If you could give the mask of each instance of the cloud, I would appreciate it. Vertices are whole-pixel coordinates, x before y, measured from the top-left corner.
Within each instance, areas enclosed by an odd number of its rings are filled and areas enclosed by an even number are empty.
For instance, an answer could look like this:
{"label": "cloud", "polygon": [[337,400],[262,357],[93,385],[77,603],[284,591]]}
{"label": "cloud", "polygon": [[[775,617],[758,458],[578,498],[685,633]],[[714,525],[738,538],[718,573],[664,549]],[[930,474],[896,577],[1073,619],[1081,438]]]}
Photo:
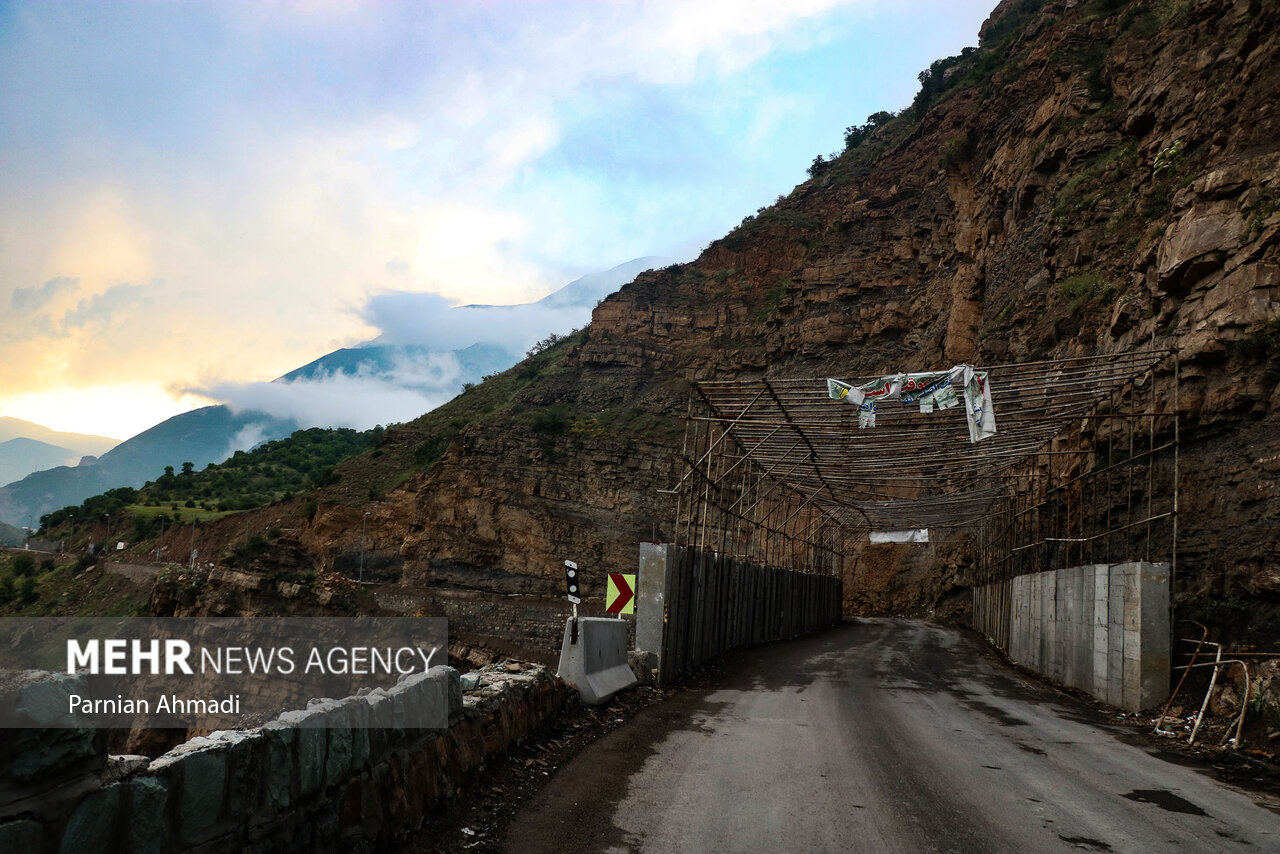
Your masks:
{"label": "cloud", "polygon": [[45,307],[59,294],[75,290],[79,285],[79,279],[65,276],[58,276],[48,280],[42,285],[29,288],[15,288],[11,295],[11,306],[14,312],[34,312]]}
{"label": "cloud", "polygon": [[[662,83],[686,82],[692,79],[709,63],[719,75],[733,74],[774,50],[780,41],[795,41],[800,37],[796,32],[797,26],[814,20],[841,6],[868,5],[867,0],[793,0],[782,4],[772,0],[704,0],[694,5],[681,0],[664,0],[660,2],[639,6],[639,16],[608,45],[636,64],[634,73]],[[803,38],[817,38],[817,34],[807,33]],[[662,58],[660,62],[651,62],[654,57]]]}
{"label": "cloud", "polygon": [[[461,389],[461,365],[451,352],[398,359],[384,373],[361,370],[353,374],[331,372],[314,378],[289,382],[221,383],[203,389],[189,391],[223,401],[235,412],[258,411],[280,418],[293,419],[303,425],[368,429],[375,425],[409,421],[453,398]],[[238,449],[249,447],[262,439],[248,435],[237,437]]]}
{"label": "cloud", "polygon": [[229,458],[239,451],[249,451],[270,437],[265,425],[254,422],[246,425],[234,435],[227,449],[223,455],[224,459]]}
{"label": "cloud", "polygon": [[[362,428],[413,419],[453,398],[467,382],[479,382],[483,373],[504,369],[517,362],[529,346],[553,333],[565,333],[586,324],[596,299],[617,289],[643,270],[663,265],[667,259],[644,257],[577,279],[541,303],[498,306],[455,306],[438,294],[397,291],[380,292],[370,297],[360,312],[365,322],[379,330],[379,336],[365,346],[319,364],[341,366],[309,376],[271,382],[207,382],[201,388],[180,391],[226,402],[235,412],[259,411],[307,425]],[[238,445],[252,444],[253,434],[237,439]],[[361,360],[353,366],[350,361],[354,355]]]}
{"label": "cloud", "polygon": [[534,304],[507,306],[450,306],[446,299],[434,294],[388,291],[371,296],[361,313],[365,322],[382,330],[373,344],[398,346],[421,345],[440,351],[463,349],[477,342],[496,344],[521,355],[530,345],[551,333],[565,333],[589,323],[592,306],[579,305],[555,308]]}
{"label": "cloud", "polygon": [[64,329],[80,328],[93,324],[109,324],[118,314],[135,312],[147,302],[148,294],[156,289],[156,285],[134,285],[125,283],[112,286],[108,290],[80,300],[74,308],[65,312],[60,323]]}

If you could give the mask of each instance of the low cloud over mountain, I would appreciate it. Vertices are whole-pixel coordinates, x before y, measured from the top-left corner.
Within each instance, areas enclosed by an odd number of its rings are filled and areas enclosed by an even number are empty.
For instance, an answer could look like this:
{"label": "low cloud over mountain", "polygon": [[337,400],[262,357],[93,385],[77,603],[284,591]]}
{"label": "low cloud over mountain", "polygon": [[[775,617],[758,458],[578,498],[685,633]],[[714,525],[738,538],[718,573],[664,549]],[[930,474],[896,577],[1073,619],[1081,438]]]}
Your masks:
{"label": "low cloud over mountain", "polygon": [[272,382],[216,383],[197,389],[184,389],[225,403],[235,412],[260,412],[310,426],[354,427],[358,429],[409,420],[444,403],[462,390],[464,384],[514,365],[533,344],[551,334],[565,334],[588,323],[595,304],[645,270],[671,263],[666,259],[645,256],[606,271],[581,277],[538,302],[507,306],[470,305],[454,306],[438,294],[388,291],[373,295],[359,313],[381,333],[362,347],[337,350]]}

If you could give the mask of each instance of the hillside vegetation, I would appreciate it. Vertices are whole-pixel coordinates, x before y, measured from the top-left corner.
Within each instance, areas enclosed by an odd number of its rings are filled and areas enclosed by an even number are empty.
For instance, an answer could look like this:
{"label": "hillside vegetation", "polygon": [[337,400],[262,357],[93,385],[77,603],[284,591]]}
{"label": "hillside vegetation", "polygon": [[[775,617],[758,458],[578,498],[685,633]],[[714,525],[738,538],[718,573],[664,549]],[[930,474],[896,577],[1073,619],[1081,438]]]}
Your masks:
{"label": "hillside vegetation", "polygon": [[384,427],[362,432],[349,429],[314,428],[296,431],[289,438],[268,442],[249,451],[238,451],[223,463],[211,463],[198,472],[192,463],[184,463],[179,472],[169,465],[159,477],[140,488],[120,487],[86,499],[82,504],[51,512],[41,517],[42,534],[56,530],[70,536],[109,522],[112,531],[140,540],[155,536],[164,522],[207,521],[240,511],[249,510],[292,498],[295,494],[335,483],[340,479],[333,468],[341,461],[379,444],[385,436]]}

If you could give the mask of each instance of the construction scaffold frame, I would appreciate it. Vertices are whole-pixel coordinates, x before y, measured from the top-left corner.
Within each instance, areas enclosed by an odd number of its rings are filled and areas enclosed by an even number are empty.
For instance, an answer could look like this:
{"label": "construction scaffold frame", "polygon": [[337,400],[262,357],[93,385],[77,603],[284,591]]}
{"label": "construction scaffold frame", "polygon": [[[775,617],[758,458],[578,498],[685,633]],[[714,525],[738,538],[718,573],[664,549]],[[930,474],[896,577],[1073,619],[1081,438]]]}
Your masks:
{"label": "construction scaffold frame", "polygon": [[[917,406],[881,402],[873,428],[859,429],[859,407],[829,397],[826,378],[765,378],[696,382],[690,395],[683,448],[684,472],[674,489],[676,544],[718,552],[755,563],[848,577],[867,546],[870,532],[928,529],[930,543],[968,540],[974,585],[1071,565],[1135,560],[1168,561],[1176,573],[1180,367],[1175,350],[1147,350],[983,367],[991,392],[998,432],[972,443],[963,406],[923,413]],[[880,378],[837,377],[856,387]]]}

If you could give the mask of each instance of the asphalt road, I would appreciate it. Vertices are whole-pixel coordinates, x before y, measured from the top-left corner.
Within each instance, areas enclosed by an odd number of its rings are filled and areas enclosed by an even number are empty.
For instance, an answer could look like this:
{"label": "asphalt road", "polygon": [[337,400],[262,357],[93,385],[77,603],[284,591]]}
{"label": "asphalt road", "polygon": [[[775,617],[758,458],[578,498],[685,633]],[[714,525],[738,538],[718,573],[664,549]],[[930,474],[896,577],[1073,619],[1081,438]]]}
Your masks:
{"label": "asphalt road", "polygon": [[1020,852],[1280,852],[1280,799],[1229,787],[1214,780],[1210,769],[1149,743],[1129,729],[1104,724],[1094,709],[1026,680],[999,664],[973,636],[919,621],[859,620],[817,636],[759,647],[738,655],[710,688],[689,690],[644,711],[575,757],[511,823],[504,849],[510,852]]}

